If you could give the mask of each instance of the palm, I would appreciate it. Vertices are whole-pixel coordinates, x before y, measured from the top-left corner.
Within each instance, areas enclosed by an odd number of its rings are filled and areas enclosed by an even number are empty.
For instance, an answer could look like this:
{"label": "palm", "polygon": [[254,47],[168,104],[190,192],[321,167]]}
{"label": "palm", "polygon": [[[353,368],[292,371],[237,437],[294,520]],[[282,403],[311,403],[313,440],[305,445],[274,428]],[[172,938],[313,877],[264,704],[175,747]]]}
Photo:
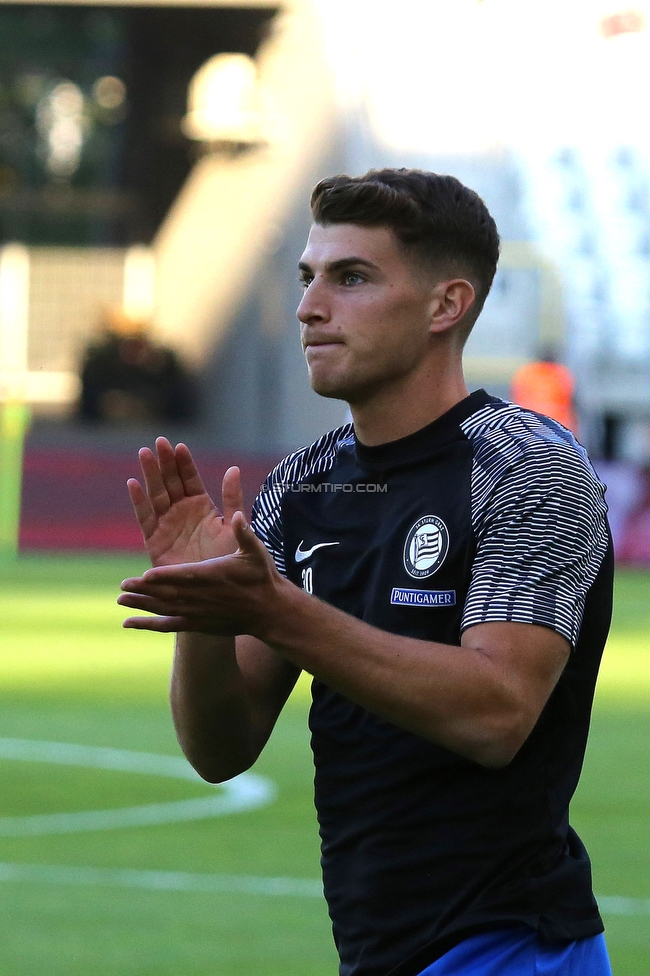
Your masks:
{"label": "palm", "polygon": [[145,545],[153,566],[159,566],[201,561],[235,552],[238,547],[231,526],[231,519],[236,511],[243,511],[243,497],[237,468],[230,468],[224,477],[222,489],[224,510],[222,515],[207,493],[188,449],[181,443],[174,449],[164,437],[156,440],[156,454],[144,447],[139,454],[145,488],[135,479],[129,479],[128,486],[135,513],[143,533]]}
{"label": "palm", "polygon": [[160,518],[152,535],[144,542],[153,566],[177,564],[187,562],[196,562],[232,553],[237,549],[237,544],[229,524],[225,524],[224,520],[207,494],[203,495],[186,497],[175,502],[165,514]]}

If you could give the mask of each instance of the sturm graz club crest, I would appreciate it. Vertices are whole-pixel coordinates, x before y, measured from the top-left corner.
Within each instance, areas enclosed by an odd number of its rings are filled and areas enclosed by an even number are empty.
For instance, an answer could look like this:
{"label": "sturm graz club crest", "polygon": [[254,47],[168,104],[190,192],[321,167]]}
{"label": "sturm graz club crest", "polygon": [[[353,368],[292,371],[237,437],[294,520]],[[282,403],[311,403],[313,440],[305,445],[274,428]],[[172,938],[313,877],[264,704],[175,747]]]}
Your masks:
{"label": "sturm graz club crest", "polygon": [[438,516],[428,515],[418,520],[411,528],[407,536],[404,549],[404,563],[406,570],[411,577],[420,579],[431,576],[439,569],[447,554],[449,546],[449,534],[445,524]]}

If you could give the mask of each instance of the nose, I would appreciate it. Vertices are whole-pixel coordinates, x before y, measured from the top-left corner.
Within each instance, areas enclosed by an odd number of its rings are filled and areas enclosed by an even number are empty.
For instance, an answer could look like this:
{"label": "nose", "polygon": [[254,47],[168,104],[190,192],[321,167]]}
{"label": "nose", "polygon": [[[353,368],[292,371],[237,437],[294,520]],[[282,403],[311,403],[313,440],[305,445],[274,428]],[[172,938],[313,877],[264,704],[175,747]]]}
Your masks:
{"label": "nose", "polygon": [[301,300],[298,306],[296,314],[299,321],[305,325],[315,324],[329,319],[330,314],[323,283],[319,282],[318,278],[314,278],[305,289]]}

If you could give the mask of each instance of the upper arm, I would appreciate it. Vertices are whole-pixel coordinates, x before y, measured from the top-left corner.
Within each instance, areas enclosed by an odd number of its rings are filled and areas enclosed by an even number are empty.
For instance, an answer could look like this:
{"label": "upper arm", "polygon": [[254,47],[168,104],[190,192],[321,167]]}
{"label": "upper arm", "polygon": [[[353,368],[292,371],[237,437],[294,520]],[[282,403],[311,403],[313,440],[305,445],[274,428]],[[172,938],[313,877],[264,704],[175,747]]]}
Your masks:
{"label": "upper arm", "polygon": [[505,751],[513,756],[529,735],[563,671],[570,653],[570,645],[567,639],[548,627],[510,622],[488,622],[468,628],[462,635],[461,645],[480,653],[488,659],[506,693],[503,700],[509,705],[501,714]]}
{"label": "upper arm", "polygon": [[460,631],[485,623],[504,622],[535,625],[555,631],[573,646],[580,632],[586,596],[597,575],[608,548],[608,533],[603,488],[585,457],[570,445],[539,441],[511,465],[474,513],[474,527],[477,545]]}
{"label": "upper arm", "polygon": [[528,736],[561,675],[580,632],[586,596],[597,575],[609,545],[603,489],[585,457],[573,445],[540,441],[508,467],[475,514],[474,524],[477,548],[461,624],[461,644],[484,654],[501,675],[507,700],[505,736],[512,734],[513,754]]}

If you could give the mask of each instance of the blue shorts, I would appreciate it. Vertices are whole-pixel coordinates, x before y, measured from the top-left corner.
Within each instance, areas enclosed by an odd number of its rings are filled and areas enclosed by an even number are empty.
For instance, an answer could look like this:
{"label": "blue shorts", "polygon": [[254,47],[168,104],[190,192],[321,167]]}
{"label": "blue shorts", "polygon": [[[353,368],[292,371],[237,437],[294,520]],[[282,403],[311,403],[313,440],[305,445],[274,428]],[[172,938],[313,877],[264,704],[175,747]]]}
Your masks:
{"label": "blue shorts", "polygon": [[540,943],[535,932],[524,928],[514,928],[482,933],[463,941],[421,972],[419,976],[613,976],[603,934],[573,942],[553,945]]}

